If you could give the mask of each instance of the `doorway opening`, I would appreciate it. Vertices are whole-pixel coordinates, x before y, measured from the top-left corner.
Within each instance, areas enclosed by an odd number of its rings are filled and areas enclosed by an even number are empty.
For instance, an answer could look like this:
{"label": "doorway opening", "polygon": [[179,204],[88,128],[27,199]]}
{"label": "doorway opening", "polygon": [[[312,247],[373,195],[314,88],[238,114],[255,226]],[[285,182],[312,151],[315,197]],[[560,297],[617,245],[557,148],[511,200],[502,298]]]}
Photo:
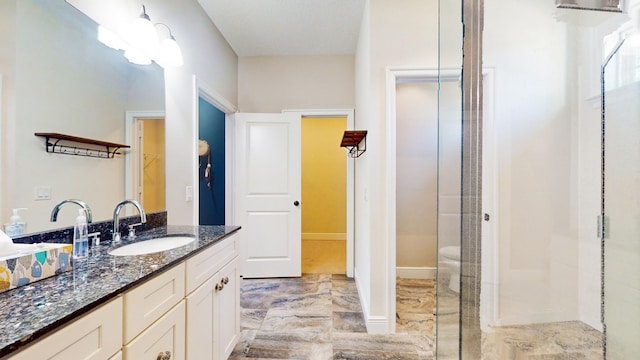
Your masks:
{"label": "doorway opening", "polygon": [[346,274],[347,233],[347,159],[343,149],[337,146],[344,132],[347,128],[347,117],[302,117],[301,129],[302,143],[302,228],[302,273],[317,273]]}
{"label": "doorway opening", "polygon": [[[138,200],[148,213],[166,210],[166,182],[165,163],[166,159],[165,142],[165,113],[160,111],[132,111],[126,113],[126,127],[125,142],[131,144],[131,156],[126,156],[126,198]],[[129,214],[130,209],[125,209],[125,213]]]}
{"label": "doorway opening", "polygon": [[166,209],[165,190],[165,122],[163,118],[157,119],[140,119],[139,122],[141,131],[138,135],[142,150],[141,168],[142,174],[142,186],[139,191],[139,196],[141,203],[147,212],[156,212]]}
{"label": "doorway opening", "polygon": [[226,156],[226,114],[210,103],[205,99],[199,96],[198,103],[198,174],[199,184],[198,189],[199,225],[225,225],[225,200],[226,178],[225,160]]}
{"label": "doorway opening", "polygon": [[[389,257],[388,283],[389,332],[407,332],[417,331],[435,336],[440,354],[454,354],[457,350],[459,331],[459,288],[460,278],[459,261],[461,238],[461,166],[462,124],[460,103],[459,70],[416,68],[388,68],[387,73],[387,186]],[[493,193],[493,147],[488,143],[483,160],[486,165],[483,180],[487,186],[483,188],[483,208],[487,214],[493,214],[492,209],[495,199]],[[492,125],[492,69],[483,69],[485,92],[485,121],[489,129]],[[494,228],[496,221],[483,223],[483,239],[490,250],[496,240]],[[482,305],[483,319],[491,318],[495,304],[486,301]],[[409,314],[399,314],[408,308],[403,304],[417,302],[423,306],[415,311],[409,306]],[[483,267],[483,277],[492,278],[497,268]],[[406,102],[418,104],[403,110]]]}
{"label": "doorway opening", "polygon": [[301,125],[304,118],[333,119],[345,119],[345,125],[338,139],[326,145],[333,149],[340,150],[346,163],[346,181],[344,185],[341,189],[345,189],[345,205],[346,211],[345,222],[345,233],[346,239],[345,243],[346,251],[346,276],[350,278],[354,278],[355,229],[355,207],[354,203],[355,193],[355,167],[353,159],[349,159],[345,153],[345,149],[340,147],[340,143],[344,130],[351,130],[355,128],[354,109],[326,109],[324,110],[283,110],[283,114],[289,114],[300,118]]}

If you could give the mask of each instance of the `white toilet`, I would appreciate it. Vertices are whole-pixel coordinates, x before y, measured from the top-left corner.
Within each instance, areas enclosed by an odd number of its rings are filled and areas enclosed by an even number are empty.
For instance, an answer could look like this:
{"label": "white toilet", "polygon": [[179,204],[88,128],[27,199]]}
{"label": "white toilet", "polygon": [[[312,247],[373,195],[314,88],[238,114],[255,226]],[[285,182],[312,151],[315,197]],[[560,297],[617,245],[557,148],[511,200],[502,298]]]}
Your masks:
{"label": "white toilet", "polygon": [[460,246],[449,246],[439,249],[439,263],[444,273],[449,275],[449,288],[453,291],[457,293],[460,291],[460,254],[461,250]]}

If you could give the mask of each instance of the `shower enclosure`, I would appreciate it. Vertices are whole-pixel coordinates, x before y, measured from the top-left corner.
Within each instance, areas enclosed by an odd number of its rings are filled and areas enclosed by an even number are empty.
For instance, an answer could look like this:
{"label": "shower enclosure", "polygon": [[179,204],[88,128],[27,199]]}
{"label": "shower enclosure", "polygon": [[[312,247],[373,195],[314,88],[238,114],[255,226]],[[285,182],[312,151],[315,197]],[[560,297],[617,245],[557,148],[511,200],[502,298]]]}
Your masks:
{"label": "shower enclosure", "polygon": [[[459,2],[440,1],[440,69],[462,68],[460,119],[462,124],[461,247],[462,262],[459,301],[458,354],[442,343],[438,324],[438,359],[522,359],[533,358],[632,359],[640,353],[640,200],[640,40],[636,40],[640,0],[618,1],[463,0]],[[487,91],[482,69],[491,69],[494,85],[490,94],[495,100],[490,129],[486,127],[490,109],[484,108]],[[459,18],[463,14],[464,36]]]}

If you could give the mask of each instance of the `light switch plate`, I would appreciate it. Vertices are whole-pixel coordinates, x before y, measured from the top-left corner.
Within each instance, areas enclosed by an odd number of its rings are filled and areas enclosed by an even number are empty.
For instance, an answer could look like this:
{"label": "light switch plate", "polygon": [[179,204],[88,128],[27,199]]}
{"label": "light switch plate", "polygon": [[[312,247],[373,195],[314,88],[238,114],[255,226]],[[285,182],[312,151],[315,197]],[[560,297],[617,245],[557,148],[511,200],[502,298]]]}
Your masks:
{"label": "light switch plate", "polygon": [[193,199],[193,186],[186,186],[186,201],[192,201]]}
{"label": "light switch plate", "polygon": [[51,200],[51,187],[49,186],[38,186],[34,187],[34,200]]}

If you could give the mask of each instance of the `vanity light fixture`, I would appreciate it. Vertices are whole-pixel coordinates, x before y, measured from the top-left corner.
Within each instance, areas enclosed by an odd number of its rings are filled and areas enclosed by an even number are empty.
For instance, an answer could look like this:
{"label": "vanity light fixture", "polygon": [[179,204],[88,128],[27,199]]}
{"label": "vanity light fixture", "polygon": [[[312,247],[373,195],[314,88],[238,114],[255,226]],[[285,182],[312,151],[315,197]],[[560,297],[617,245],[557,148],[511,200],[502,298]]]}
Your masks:
{"label": "vanity light fixture", "polygon": [[[164,68],[173,67],[178,67],[183,65],[183,58],[181,50],[167,24],[161,23],[153,24],[146,12],[146,8],[142,4],[142,11],[139,17],[135,20],[130,29],[127,41],[122,40],[119,36],[102,26],[98,26],[98,40],[108,47],[118,50],[123,50],[126,58],[132,63],[140,65],[149,65],[154,61]],[[168,36],[159,42],[159,37],[155,27],[159,25],[164,26],[168,32]]]}
{"label": "vanity light fixture", "polygon": [[171,32],[171,30],[166,24],[162,23],[157,23],[156,26],[160,25],[164,26],[168,30],[169,34],[166,38],[164,38],[160,44],[159,53],[158,51],[157,61],[163,68],[170,67],[178,67],[183,65],[183,58],[181,50],[174,37]]}

